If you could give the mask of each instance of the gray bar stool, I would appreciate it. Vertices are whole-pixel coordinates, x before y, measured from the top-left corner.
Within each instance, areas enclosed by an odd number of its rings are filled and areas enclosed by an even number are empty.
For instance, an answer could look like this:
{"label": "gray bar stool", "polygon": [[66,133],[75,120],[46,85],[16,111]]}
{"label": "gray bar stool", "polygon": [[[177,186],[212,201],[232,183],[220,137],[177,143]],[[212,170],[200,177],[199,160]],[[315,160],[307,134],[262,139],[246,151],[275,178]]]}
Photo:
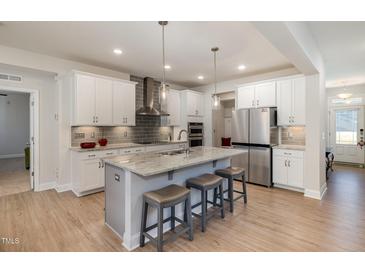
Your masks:
{"label": "gray bar stool", "polygon": [[[157,251],[162,251],[165,243],[175,240],[184,233],[188,233],[189,237],[189,240],[193,240],[193,227],[191,213],[191,205],[190,190],[184,187],[173,184],[166,187],[153,191],[144,193],[143,197],[142,216],[140,238],[140,247],[145,246],[145,236],[157,247]],[[148,206],[157,208],[158,214],[158,220],[156,224],[146,227],[147,220]],[[185,206],[184,211],[184,216],[188,217],[183,221],[175,216],[175,206],[184,202]],[[171,231],[175,232],[171,237],[165,240],[163,238],[163,224],[169,221],[171,222]],[[169,218],[163,219],[163,212],[164,208],[171,208],[171,215]],[[158,235],[155,239],[147,232],[157,227]],[[175,221],[179,222],[183,228],[176,233],[175,230]]]}
{"label": "gray bar stool", "polygon": [[[216,192],[219,188],[220,197],[223,197],[223,179],[220,177],[213,174],[204,174],[197,177],[191,178],[187,180],[186,187],[189,188],[193,188],[201,191],[201,202],[198,203],[192,206],[192,209],[196,207],[201,205],[202,209],[202,214],[191,213],[195,216],[201,218],[201,231],[205,233],[207,221],[207,204],[210,203],[217,207],[216,198],[214,202],[207,200],[208,191],[214,189]],[[225,218],[224,205],[224,200],[220,198],[220,204],[218,205],[221,210],[221,218]]]}
{"label": "gray bar stool", "polygon": [[[233,203],[237,200],[243,197],[244,201],[244,203],[247,203],[247,194],[245,176],[245,169],[240,167],[228,167],[228,168],[216,170],[215,174],[221,177],[228,179],[228,189],[223,191],[223,193],[229,192],[228,193],[228,199],[224,199],[230,203],[230,212],[233,212],[234,208]],[[242,192],[234,189],[233,182],[234,178],[235,179],[242,177],[242,186],[243,190]],[[239,197],[233,198],[234,193],[238,193],[241,195],[237,196]],[[215,201],[217,198],[217,194],[215,191]]]}

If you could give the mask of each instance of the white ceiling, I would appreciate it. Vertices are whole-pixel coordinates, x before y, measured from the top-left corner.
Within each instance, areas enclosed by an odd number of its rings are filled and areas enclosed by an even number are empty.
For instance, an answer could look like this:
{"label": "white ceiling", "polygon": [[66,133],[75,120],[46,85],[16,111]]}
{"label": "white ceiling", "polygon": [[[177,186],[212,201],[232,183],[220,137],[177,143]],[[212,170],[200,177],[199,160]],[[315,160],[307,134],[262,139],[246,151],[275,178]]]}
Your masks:
{"label": "white ceiling", "polygon": [[309,22],[310,28],[317,42],[324,59],[326,72],[326,87],[333,87],[347,85],[354,85],[362,83],[365,83],[365,22]]}
{"label": "white ceiling", "polygon": [[[0,44],[71,60],[121,71],[140,76],[150,76],[160,80],[162,67],[161,52],[161,27],[155,22],[1,22],[0,27]],[[166,28],[166,62],[173,68],[167,72],[167,81],[189,87],[208,84],[213,82],[213,56],[210,50],[212,46],[218,46],[220,50],[217,56],[217,75],[218,81],[228,80],[256,73],[269,71],[291,67],[292,65],[248,22],[170,22]],[[113,52],[113,48],[119,48],[123,50],[123,54],[117,57]],[[241,64],[246,65],[247,69],[241,72],[236,68]],[[202,75],[206,78],[202,81],[197,79],[197,75]]]}

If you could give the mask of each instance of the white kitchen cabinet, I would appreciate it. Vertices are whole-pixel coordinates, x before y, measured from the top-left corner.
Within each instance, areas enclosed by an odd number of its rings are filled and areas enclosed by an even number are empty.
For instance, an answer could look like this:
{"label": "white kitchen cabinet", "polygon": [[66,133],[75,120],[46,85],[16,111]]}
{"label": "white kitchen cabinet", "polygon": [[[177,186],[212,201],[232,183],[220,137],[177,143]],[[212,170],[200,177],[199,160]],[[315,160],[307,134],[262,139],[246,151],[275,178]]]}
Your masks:
{"label": "white kitchen cabinet", "polygon": [[72,182],[72,190],[77,196],[81,196],[100,191],[102,191],[105,185],[104,170],[105,167],[102,160],[103,158],[108,157],[119,155],[119,149],[114,149],[112,150],[93,151],[83,152],[72,152],[71,160],[72,168],[71,174]]}
{"label": "white kitchen cabinet", "polygon": [[276,105],[276,82],[268,82],[270,83],[266,83],[260,84],[255,86],[255,99],[256,107],[275,107]]}
{"label": "white kitchen cabinet", "polygon": [[300,151],[280,149],[273,149],[273,183],[291,187],[295,189],[303,189],[303,180],[304,158],[304,152]]}
{"label": "white kitchen cabinet", "polygon": [[82,72],[74,72],[71,77],[73,83],[72,94],[72,120],[71,124],[75,126],[78,125],[104,126],[119,125],[135,125],[135,84],[137,83],[122,80],[118,81],[113,78],[110,78]]}
{"label": "white kitchen cabinet", "polygon": [[79,166],[80,166],[80,182],[79,189],[83,192],[101,188],[103,188],[105,183],[104,176],[103,177],[104,170],[102,167],[102,163],[100,159],[93,159],[89,160],[82,160]]}
{"label": "white kitchen cabinet", "polygon": [[301,78],[289,79],[277,82],[277,101],[278,121],[278,125],[282,126],[286,126],[291,125],[291,126],[300,125],[305,125],[305,77],[299,77]]}
{"label": "white kitchen cabinet", "polygon": [[292,98],[293,96],[292,104],[292,108],[293,124],[298,125],[305,125],[305,79],[306,78],[302,77],[293,80],[293,89]]}
{"label": "white kitchen cabinet", "polygon": [[170,90],[167,95],[167,108],[166,110],[169,115],[166,119],[167,119],[167,125],[170,126],[180,126],[181,110],[181,105],[180,94],[179,92]]}
{"label": "white kitchen cabinet", "polygon": [[95,123],[98,125],[112,125],[113,111],[111,107],[113,103],[113,88],[112,81],[108,79],[96,78],[95,98]]}
{"label": "white kitchen cabinet", "polygon": [[75,75],[73,100],[73,125],[95,125],[95,78],[91,76],[85,75],[81,75],[77,74],[79,75]]}
{"label": "white kitchen cabinet", "polygon": [[255,86],[246,86],[242,87],[239,87],[237,91],[237,109],[244,109],[251,108],[255,107]]}
{"label": "white kitchen cabinet", "polygon": [[135,105],[135,83],[130,83],[115,81],[113,81],[113,101],[112,105],[113,113],[113,125],[131,126],[135,126],[135,119],[136,114]]}
{"label": "white kitchen cabinet", "polygon": [[268,82],[264,83],[253,85],[238,87],[237,92],[237,109],[242,109],[262,107],[276,107],[276,82]]}
{"label": "white kitchen cabinet", "polygon": [[204,116],[204,95],[197,92],[187,91],[187,115],[190,116],[196,116],[200,117]]}

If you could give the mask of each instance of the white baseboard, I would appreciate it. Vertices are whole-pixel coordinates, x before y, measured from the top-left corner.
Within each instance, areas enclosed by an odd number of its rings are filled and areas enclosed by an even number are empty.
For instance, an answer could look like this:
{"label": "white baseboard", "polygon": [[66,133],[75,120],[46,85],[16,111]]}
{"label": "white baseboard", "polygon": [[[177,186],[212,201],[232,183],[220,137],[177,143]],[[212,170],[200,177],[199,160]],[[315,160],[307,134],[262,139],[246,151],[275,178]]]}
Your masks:
{"label": "white baseboard", "polygon": [[0,155],[0,159],[4,159],[15,158],[21,158],[25,157],[25,154],[10,154],[6,155]]}
{"label": "white baseboard", "polygon": [[41,183],[33,190],[36,192],[43,191],[53,189],[55,188],[56,183],[54,180],[53,182],[49,182]]}
{"label": "white baseboard", "polygon": [[55,190],[59,193],[67,191],[70,191],[72,188],[72,184],[63,184],[61,185],[57,185],[55,186]]}
{"label": "white baseboard", "polygon": [[321,187],[320,191],[315,190],[305,189],[304,196],[307,197],[315,199],[321,200],[325,194],[327,190],[327,185],[325,182]]}
{"label": "white baseboard", "polygon": [[286,185],[282,185],[280,184],[274,183],[274,187],[281,188],[281,189],[285,189],[298,192],[304,193],[304,189],[302,188],[298,188]]}

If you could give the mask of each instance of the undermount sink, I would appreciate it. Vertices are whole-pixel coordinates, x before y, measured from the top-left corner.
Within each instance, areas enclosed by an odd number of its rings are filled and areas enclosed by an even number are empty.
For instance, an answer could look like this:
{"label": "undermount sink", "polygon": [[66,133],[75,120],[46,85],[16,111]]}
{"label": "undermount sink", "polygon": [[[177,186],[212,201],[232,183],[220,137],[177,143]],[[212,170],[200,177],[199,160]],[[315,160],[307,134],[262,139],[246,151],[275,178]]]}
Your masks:
{"label": "undermount sink", "polygon": [[174,151],[169,151],[161,152],[158,154],[163,155],[167,155],[169,156],[183,154],[187,152],[184,150],[176,150]]}

